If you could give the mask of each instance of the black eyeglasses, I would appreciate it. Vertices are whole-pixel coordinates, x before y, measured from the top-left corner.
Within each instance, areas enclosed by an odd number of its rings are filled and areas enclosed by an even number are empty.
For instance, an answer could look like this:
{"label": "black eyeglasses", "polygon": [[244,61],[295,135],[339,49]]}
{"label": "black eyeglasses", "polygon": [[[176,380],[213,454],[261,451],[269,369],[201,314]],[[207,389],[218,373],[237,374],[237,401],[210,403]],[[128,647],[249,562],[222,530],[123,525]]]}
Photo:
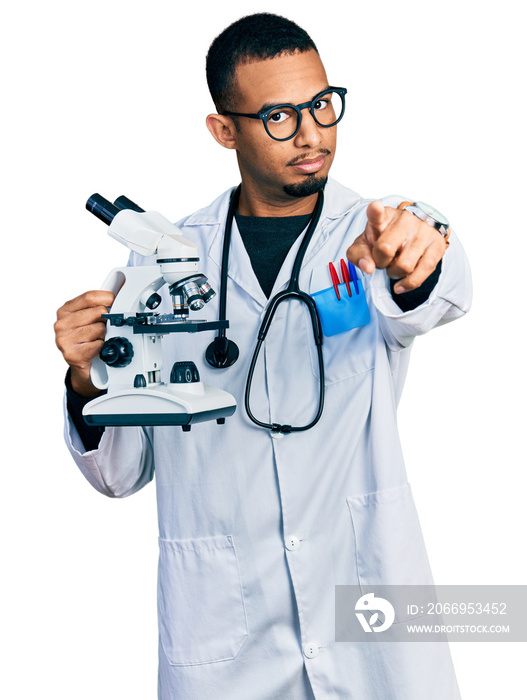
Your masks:
{"label": "black eyeglasses", "polygon": [[299,131],[302,119],[302,110],[308,108],[315,122],[320,126],[326,128],[334,126],[342,119],[345,109],[345,96],[347,92],[347,88],[329,87],[316,95],[312,100],[297,105],[287,104],[278,104],[256,114],[240,113],[226,111],[222,113],[227,116],[239,116],[262,120],[269,136],[274,140],[283,141],[293,138]]}

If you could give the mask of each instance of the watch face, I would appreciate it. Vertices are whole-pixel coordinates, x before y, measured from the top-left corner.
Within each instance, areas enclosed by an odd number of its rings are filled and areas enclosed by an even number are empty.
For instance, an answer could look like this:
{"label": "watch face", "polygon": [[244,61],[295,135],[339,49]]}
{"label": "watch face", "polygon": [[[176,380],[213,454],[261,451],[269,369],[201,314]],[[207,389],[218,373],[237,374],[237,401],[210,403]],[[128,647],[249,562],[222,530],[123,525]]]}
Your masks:
{"label": "watch face", "polygon": [[417,201],[416,204],[425,214],[444,226],[448,227],[449,223],[448,219],[442,214],[438,211],[429,205],[421,201]]}

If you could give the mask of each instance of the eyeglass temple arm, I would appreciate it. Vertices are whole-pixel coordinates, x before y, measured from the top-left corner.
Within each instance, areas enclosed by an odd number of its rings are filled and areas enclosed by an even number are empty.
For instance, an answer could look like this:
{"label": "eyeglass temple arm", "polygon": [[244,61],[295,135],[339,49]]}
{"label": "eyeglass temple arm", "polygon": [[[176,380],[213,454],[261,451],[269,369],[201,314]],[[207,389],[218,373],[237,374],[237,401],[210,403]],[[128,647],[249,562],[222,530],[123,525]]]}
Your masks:
{"label": "eyeglass temple arm", "polygon": [[260,115],[254,114],[240,113],[228,111],[224,111],[222,115],[229,116],[242,116],[255,119],[261,119],[264,118]]}

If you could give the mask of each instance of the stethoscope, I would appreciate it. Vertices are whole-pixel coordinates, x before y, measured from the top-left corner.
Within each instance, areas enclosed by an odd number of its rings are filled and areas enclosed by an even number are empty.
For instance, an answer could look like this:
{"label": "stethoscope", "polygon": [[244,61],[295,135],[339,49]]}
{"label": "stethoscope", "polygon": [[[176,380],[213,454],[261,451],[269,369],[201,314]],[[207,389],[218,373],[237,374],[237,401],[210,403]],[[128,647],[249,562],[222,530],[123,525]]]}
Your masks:
{"label": "stethoscope", "polygon": [[[258,333],[256,347],[253,354],[247,378],[245,392],[245,409],[252,422],[275,433],[285,433],[305,431],[313,427],[321,418],[324,402],[324,367],[322,351],[323,336],[317,309],[313,297],[299,289],[299,275],[304,257],[321,215],[323,204],[323,192],[320,191],[314,211],[294,262],[288,287],[270,299]],[[282,302],[289,299],[295,299],[305,304],[309,310],[318,357],[320,385],[318,407],[315,417],[309,424],[302,426],[283,425],[276,423],[269,424],[259,420],[253,414],[250,407],[250,395],[253,377],[257,361],[261,348],[278,307]],[[222,254],[219,311],[219,321],[226,321],[227,282],[228,262],[233,220],[240,196],[240,187],[238,187],[231,197],[226,220]],[[206,351],[206,360],[212,367],[220,369],[232,366],[239,358],[239,349],[235,342],[226,337],[226,332],[223,327]]]}

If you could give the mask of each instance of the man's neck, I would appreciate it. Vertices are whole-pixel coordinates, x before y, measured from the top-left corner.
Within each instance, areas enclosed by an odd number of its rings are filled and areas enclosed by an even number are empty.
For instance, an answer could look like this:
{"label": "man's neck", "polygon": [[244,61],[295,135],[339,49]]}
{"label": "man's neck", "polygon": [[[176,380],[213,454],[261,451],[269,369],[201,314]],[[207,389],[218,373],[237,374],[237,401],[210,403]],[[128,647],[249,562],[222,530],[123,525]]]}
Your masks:
{"label": "man's neck", "polygon": [[266,197],[264,193],[257,193],[252,191],[242,183],[240,193],[240,197],[238,207],[238,213],[244,216],[265,217],[277,217],[298,216],[312,213],[317,200],[318,194],[311,195],[306,197],[290,197],[284,193],[283,198],[277,199],[273,199]]}

